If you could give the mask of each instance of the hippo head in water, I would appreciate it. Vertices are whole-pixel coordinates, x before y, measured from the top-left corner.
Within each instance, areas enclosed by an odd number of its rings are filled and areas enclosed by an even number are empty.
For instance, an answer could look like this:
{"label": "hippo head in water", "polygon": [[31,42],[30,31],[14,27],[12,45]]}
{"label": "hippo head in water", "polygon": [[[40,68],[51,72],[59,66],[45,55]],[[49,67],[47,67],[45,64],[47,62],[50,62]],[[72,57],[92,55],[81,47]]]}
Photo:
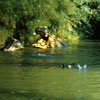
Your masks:
{"label": "hippo head in water", "polygon": [[22,46],[22,42],[19,40],[15,40],[13,44],[13,46],[17,48],[21,48]]}
{"label": "hippo head in water", "polygon": [[39,34],[39,31],[41,31],[45,33],[49,32],[48,31],[48,29],[45,25],[45,27],[39,27],[35,29],[36,34]]}
{"label": "hippo head in water", "polygon": [[87,65],[85,64],[82,66],[79,65],[81,64],[77,64],[74,63],[70,64],[61,64],[61,68],[66,68],[64,67],[69,68],[73,68],[82,69],[86,69],[87,67]]}
{"label": "hippo head in water", "polygon": [[6,45],[2,48],[0,49],[3,51],[14,51],[18,49],[23,48],[22,43],[21,41],[16,39],[12,38],[12,40],[11,40],[5,44]]}
{"label": "hippo head in water", "polygon": [[34,35],[39,34],[41,37],[42,38],[47,41],[48,39],[48,29],[45,25],[45,27],[40,27],[36,28],[34,33],[32,34]]}

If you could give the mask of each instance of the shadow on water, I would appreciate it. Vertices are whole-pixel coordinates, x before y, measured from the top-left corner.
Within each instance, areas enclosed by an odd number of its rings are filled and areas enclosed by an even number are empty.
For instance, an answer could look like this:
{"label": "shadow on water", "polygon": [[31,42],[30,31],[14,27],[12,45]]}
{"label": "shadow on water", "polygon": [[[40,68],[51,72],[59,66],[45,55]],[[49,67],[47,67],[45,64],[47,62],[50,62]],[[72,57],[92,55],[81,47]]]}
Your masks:
{"label": "shadow on water", "polygon": [[[27,48],[13,52],[0,52],[0,100],[99,100],[100,98],[99,93],[100,95],[100,76],[99,78],[100,72],[99,73],[100,67],[100,63],[99,59],[100,51],[100,42],[87,41],[83,41],[78,45],[73,45],[67,48],[46,49],[46,50],[34,48]],[[81,65],[86,64],[88,66],[86,70],[71,69],[67,69],[67,68],[62,69],[60,65],[63,63],[73,63],[73,62],[81,64]]]}

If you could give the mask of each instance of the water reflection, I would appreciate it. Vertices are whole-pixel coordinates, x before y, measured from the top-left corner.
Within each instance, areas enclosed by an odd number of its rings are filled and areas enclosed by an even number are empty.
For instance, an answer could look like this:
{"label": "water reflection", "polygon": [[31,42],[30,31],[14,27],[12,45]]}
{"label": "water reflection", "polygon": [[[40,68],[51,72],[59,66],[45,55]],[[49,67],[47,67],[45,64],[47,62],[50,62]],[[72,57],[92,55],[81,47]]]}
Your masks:
{"label": "water reflection", "polygon": [[[26,48],[22,50],[20,50],[16,52],[11,53],[7,52],[0,52],[0,100],[99,100],[100,98],[99,93],[100,95],[100,76],[100,71],[99,73],[100,68],[100,64],[99,57],[100,53],[99,46],[100,46],[98,43],[91,42],[83,42],[80,44],[75,46],[75,45],[68,48],[58,49],[49,49],[45,50],[32,48]],[[85,70],[71,69],[64,68],[66,69],[63,69],[59,66],[63,63],[71,63],[73,62],[79,63],[81,64],[85,64],[85,62],[88,66],[89,67]],[[98,44],[98,48],[97,45],[97,44]]]}

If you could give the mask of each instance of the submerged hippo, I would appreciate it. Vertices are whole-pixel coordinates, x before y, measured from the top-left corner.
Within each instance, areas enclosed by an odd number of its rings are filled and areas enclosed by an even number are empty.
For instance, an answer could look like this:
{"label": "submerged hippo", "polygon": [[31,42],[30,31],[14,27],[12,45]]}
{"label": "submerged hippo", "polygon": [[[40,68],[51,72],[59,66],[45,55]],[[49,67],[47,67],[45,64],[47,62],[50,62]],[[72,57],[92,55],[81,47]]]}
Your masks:
{"label": "submerged hippo", "polygon": [[56,46],[59,47],[67,47],[70,46],[58,40],[56,40]]}
{"label": "submerged hippo", "polygon": [[82,66],[79,65],[81,64],[77,64],[73,63],[71,64],[61,64],[61,68],[70,68],[68,69],[73,68],[82,69],[86,69],[87,67],[87,65],[85,64]]}
{"label": "submerged hippo", "polygon": [[[50,35],[48,34],[48,28],[47,27],[38,27],[38,28],[36,28],[35,33],[33,33],[34,35],[39,34],[41,36],[42,40],[44,40],[43,43],[42,43],[42,41],[41,41],[41,43],[37,42],[36,44],[31,45],[34,46],[34,47],[45,48],[45,49],[49,47],[51,48],[55,48],[55,47],[68,47],[68,45],[56,39],[54,35]],[[44,45],[41,45],[41,44],[44,44]],[[45,41],[45,43],[44,42]],[[41,40],[41,39],[40,39]]]}
{"label": "submerged hippo", "polygon": [[23,48],[22,43],[21,41],[13,38],[11,39],[6,41],[5,46],[2,48],[0,49],[3,51],[14,51],[18,49]]}

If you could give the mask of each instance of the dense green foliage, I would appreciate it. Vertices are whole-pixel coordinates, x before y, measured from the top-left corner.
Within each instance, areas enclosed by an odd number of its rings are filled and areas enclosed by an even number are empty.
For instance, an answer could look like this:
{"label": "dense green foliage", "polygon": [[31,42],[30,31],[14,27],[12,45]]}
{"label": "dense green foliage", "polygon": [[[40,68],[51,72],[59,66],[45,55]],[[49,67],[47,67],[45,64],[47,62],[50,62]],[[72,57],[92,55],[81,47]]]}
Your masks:
{"label": "dense green foliage", "polygon": [[[78,29],[79,35],[83,38],[96,39],[100,39],[100,34],[99,36],[100,28],[99,30],[100,20],[100,0],[74,0],[76,5],[77,5],[78,9],[79,12],[80,10],[79,15],[77,18],[79,19],[78,22],[78,23],[76,22],[78,26],[79,26]],[[77,21],[76,19],[75,21]]]}
{"label": "dense green foliage", "polygon": [[71,41],[77,41],[79,37],[80,38],[91,38],[96,37],[94,38],[100,37],[98,34],[98,31],[100,31],[99,25],[100,23],[100,0],[0,0],[0,43],[4,43],[5,41],[9,36],[13,37],[20,37],[21,40],[24,41],[25,45],[27,43],[32,43],[38,38],[33,36],[33,33],[36,27],[41,26],[48,26],[50,30],[49,32],[50,34],[54,34],[58,37],[65,39],[70,42]]}

